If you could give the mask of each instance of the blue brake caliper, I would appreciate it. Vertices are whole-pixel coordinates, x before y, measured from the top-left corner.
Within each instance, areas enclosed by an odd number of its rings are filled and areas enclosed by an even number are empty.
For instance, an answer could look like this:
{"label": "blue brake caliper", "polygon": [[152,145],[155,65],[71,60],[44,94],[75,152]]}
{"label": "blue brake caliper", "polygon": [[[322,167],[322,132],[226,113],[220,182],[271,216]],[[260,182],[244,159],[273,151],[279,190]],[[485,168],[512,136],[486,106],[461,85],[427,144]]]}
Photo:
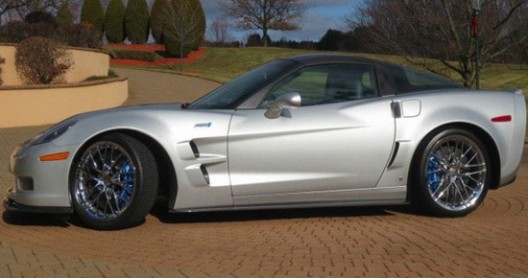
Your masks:
{"label": "blue brake caliper", "polygon": [[438,169],[439,169],[439,161],[436,155],[431,155],[428,162],[427,171],[428,172],[427,176],[428,180],[428,184],[432,192],[436,191],[440,185],[440,177]]}
{"label": "blue brake caliper", "polygon": [[131,196],[133,189],[134,186],[133,181],[133,169],[128,161],[123,164],[122,171],[122,180],[124,184],[124,187],[120,195],[120,200],[126,203],[128,202]]}

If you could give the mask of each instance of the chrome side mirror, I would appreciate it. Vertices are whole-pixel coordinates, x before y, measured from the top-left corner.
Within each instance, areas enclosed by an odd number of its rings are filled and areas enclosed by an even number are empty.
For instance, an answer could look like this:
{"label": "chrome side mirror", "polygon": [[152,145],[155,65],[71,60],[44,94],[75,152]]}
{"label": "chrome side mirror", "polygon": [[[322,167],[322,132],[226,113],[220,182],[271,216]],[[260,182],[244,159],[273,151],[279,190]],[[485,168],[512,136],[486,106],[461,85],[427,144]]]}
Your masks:
{"label": "chrome side mirror", "polygon": [[291,114],[287,108],[292,107],[297,107],[301,105],[301,97],[299,93],[286,93],[275,100],[268,109],[265,114],[266,117],[270,119],[274,119],[278,118],[282,116],[291,118]]}

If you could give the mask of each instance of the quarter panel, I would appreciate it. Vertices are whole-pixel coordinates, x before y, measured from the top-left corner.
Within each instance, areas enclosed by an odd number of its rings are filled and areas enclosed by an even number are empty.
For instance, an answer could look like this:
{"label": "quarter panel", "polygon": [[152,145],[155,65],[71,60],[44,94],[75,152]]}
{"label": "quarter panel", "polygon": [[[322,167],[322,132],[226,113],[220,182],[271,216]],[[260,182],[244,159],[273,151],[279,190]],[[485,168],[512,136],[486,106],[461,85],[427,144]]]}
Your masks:
{"label": "quarter panel", "polygon": [[[520,101],[510,92],[476,91],[437,91],[397,96],[394,101],[403,102],[418,99],[421,103],[421,114],[416,117],[404,117],[396,119],[396,140],[402,147],[397,159],[403,163],[402,169],[409,169],[412,158],[419,144],[424,137],[435,129],[442,126],[461,123],[476,126],[490,135],[497,146],[501,162],[501,172],[502,182],[515,173],[520,161],[522,150],[521,136],[518,136],[521,123],[525,121],[519,118],[525,118],[514,103]],[[490,119],[505,115],[512,115],[514,120],[510,122],[502,122],[494,123]],[[402,170],[398,176],[407,181],[409,176]]]}

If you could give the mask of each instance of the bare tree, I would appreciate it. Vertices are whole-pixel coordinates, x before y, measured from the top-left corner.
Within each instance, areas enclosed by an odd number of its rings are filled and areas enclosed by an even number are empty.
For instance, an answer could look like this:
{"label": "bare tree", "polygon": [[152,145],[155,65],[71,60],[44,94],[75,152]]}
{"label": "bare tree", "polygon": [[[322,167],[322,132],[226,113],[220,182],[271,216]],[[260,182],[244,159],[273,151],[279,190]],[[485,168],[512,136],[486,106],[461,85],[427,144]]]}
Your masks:
{"label": "bare tree", "polygon": [[[232,18],[236,20],[236,26],[241,29],[248,30],[262,30],[262,37],[267,39],[269,30],[280,30],[285,31],[296,30],[300,28],[299,22],[305,10],[305,6],[300,0],[218,0],[225,16]],[[267,40],[263,39],[264,46],[267,46]]]}
{"label": "bare tree", "polygon": [[0,26],[2,23],[2,17],[9,12],[25,6],[30,2],[32,2],[29,0],[0,0]]}
{"label": "bare tree", "polygon": [[212,41],[216,44],[221,46],[221,45],[225,44],[229,39],[230,41],[229,32],[229,25],[227,21],[223,18],[221,17],[217,17],[215,18],[214,18],[210,25],[209,30],[210,37]]}
{"label": "bare tree", "polygon": [[420,65],[433,72],[445,74],[438,66],[439,61],[446,68],[454,71],[463,78],[465,85],[469,87],[475,84],[476,74],[476,43],[479,42],[481,53],[480,60],[481,66],[498,57],[528,44],[528,0],[482,0],[483,4],[477,21],[476,21],[470,0],[367,0],[364,6],[355,14],[351,14],[347,17],[346,21],[351,29],[361,28],[364,35],[361,39],[374,51],[404,55],[409,62]]}
{"label": "bare tree", "polygon": [[[14,17],[22,19],[26,15],[31,12],[36,11],[49,11],[55,13],[60,7],[65,0],[0,0],[0,25],[2,25],[2,17],[9,13],[14,13]],[[71,6],[80,4],[81,0],[68,0],[69,3]]]}

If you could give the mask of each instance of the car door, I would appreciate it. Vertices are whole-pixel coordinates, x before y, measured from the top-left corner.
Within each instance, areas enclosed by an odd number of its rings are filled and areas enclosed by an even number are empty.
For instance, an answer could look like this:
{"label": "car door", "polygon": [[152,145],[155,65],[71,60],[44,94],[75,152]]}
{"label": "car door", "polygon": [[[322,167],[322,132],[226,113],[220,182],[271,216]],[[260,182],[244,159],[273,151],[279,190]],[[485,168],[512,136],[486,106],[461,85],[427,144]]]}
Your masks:
{"label": "car door", "polygon": [[[307,67],[295,72],[271,88],[258,109],[237,110],[232,117],[228,138],[228,158],[230,177],[235,205],[302,202],[314,201],[324,194],[326,199],[334,192],[337,199],[342,191],[375,187],[388,162],[393,147],[394,139],[395,120],[391,111],[391,99],[377,97],[374,69],[370,66],[361,64],[327,64]],[[265,116],[268,107],[281,96],[296,91],[302,98],[302,106],[288,108],[277,119],[271,119]]]}

